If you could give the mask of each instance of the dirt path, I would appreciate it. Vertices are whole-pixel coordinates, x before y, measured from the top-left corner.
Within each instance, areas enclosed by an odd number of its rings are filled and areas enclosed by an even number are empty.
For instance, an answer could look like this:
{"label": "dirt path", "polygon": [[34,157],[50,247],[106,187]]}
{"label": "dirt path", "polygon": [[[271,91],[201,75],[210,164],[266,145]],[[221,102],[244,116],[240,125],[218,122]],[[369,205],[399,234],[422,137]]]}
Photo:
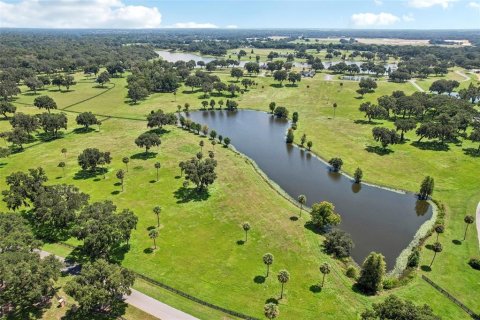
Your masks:
{"label": "dirt path", "polygon": [[418,85],[415,80],[412,79],[408,81],[420,92],[425,92],[425,90]]}
{"label": "dirt path", "polygon": [[[124,296],[125,302],[153,316],[163,320],[198,320],[198,319],[190,315],[161,302],[134,289],[131,289],[131,294]],[[55,256],[65,264],[65,268],[61,271],[74,274],[74,270],[78,271],[80,266],[76,264],[70,265],[66,263],[64,258],[59,256]],[[38,250],[38,252],[42,258],[43,258],[51,254],[51,253],[42,250]]]}
{"label": "dirt path", "polygon": [[471,80],[469,76],[466,75],[462,72],[457,70],[456,72],[455,70],[455,73],[463,77],[465,79],[463,80],[462,81],[462,82]]}

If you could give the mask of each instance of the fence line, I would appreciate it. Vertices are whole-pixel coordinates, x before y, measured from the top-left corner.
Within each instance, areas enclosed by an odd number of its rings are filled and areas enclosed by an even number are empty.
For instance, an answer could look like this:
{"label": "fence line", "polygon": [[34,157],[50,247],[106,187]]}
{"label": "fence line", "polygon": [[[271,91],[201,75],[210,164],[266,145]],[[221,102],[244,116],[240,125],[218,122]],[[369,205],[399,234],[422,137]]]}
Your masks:
{"label": "fence line", "polygon": [[[148,277],[135,271],[128,269],[137,277],[155,286],[160,287],[166,290],[185,298],[202,305],[221,312],[234,316],[241,319],[252,320],[258,320],[260,319],[250,316],[246,315],[242,313],[232,310],[213,304],[201,299],[174,288],[161,282]],[[60,242],[61,246],[62,245],[73,249],[77,247],[66,243]]]}
{"label": "fence line", "polygon": [[437,290],[443,294],[446,297],[457,305],[474,319],[480,319],[480,316],[478,315],[452,295],[435,283],[425,275],[422,275],[422,279],[424,280]]}

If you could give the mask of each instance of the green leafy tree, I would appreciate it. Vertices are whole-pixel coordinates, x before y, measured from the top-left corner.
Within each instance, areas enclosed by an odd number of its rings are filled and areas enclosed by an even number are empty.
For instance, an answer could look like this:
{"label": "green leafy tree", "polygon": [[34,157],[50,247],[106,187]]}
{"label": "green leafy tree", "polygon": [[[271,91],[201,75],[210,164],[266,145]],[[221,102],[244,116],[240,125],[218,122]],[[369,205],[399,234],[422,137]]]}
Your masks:
{"label": "green leafy tree", "polygon": [[432,177],[428,176],[426,176],[422,182],[420,188],[419,194],[419,198],[423,200],[427,200],[433,193],[434,189],[434,180]]}
{"label": "green leafy tree", "polygon": [[165,125],[175,125],[177,122],[177,118],[175,114],[173,113],[165,113],[160,109],[156,111],[152,111],[147,117],[147,127],[151,128],[155,128],[156,127],[160,129]]}
{"label": "green leafy tree", "polygon": [[328,233],[325,237],[323,244],[326,253],[331,254],[339,258],[344,258],[349,257],[354,246],[353,240],[352,240],[350,235],[344,231],[339,229],[335,229]]}
{"label": "green leafy tree", "polygon": [[284,298],[283,297],[284,290],[284,286],[290,279],[290,275],[288,271],[286,270],[282,270],[278,273],[277,278],[278,280],[281,284],[281,292],[280,299]]}
{"label": "green leafy tree", "polygon": [[50,114],[50,110],[55,109],[57,109],[57,105],[55,101],[51,97],[47,96],[40,96],[34,99],[34,106],[35,106],[40,109],[46,109]]}
{"label": "green leafy tree", "polygon": [[310,214],[311,214],[311,223],[319,228],[323,228],[330,225],[333,226],[338,225],[341,221],[341,215],[335,212],[335,207],[332,203],[325,201],[321,201],[323,202],[313,204]]}
{"label": "green leafy tree", "polygon": [[371,122],[372,119],[378,119],[383,118],[388,116],[388,113],[386,109],[378,105],[372,104],[370,103],[372,102],[365,102],[360,105],[359,110],[360,111],[365,113],[365,117],[368,118],[368,122]]}
{"label": "green leafy tree", "polygon": [[27,253],[32,251],[41,247],[42,242],[36,239],[27,220],[18,214],[10,213],[0,213],[0,257],[2,253],[10,252],[14,253],[23,252]]}
{"label": "green leafy tree", "polygon": [[202,159],[202,155],[203,154],[199,153],[200,156],[195,157],[183,163],[183,169],[186,175],[185,179],[194,183],[197,187],[197,191],[201,191],[205,189],[214,182],[217,177],[215,170],[218,162],[214,159],[209,158],[205,159]]}
{"label": "green leafy tree", "polygon": [[416,248],[414,248],[408,258],[407,263],[407,267],[412,268],[417,268],[419,264],[420,260],[420,251]]}
{"label": "green leafy tree", "polygon": [[106,71],[104,71],[97,77],[96,82],[100,84],[102,88],[103,86],[104,88],[105,83],[108,83],[110,80],[110,74]]}
{"label": "green leafy tree", "polygon": [[361,320],[381,320],[392,319],[431,320],[439,320],[442,319],[434,314],[432,309],[429,305],[417,306],[407,300],[402,300],[394,295],[390,295],[382,303],[373,303],[373,309],[364,311],[361,315]]}
{"label": "green leafy tree", "polygon": [[98,121],[95,115],[91,112],[82,112],[84,113],[80,113],[76,118],[76,121],[78,125],[81,125],[85,127],[85,129],[88,129],[91,125],[95,125],[98,124]]}
{"label": "green leafy tree", "polygon": [[273,112],[276,117],[281,118],[287,119],[289,114],[289,113],[288,109],[282,106],[277,106],[274,110],[274,112]]}
{"label": "green leafy tree", "polygon": [[383,279],[385,275],[386,271],[386,266],[384,256],[379,253],[373,252],[368,255],[363,264],[359,279],[357,282],[358,286],[365,292],[369,294],[376,294],[382,287]]}
{"label": "green leafy tree", "polygon": [[230,73],[233,78],[236,78],[237,83],[241,77],[243,77],[244,74],[242,69],[238,68],[232,68]]}
{"label": "green leafy tree", "polygon": [[94,148],[86,148],[78,157],[78,163],[83,170],[88,170],[95,171],[99,165],[101,160],[106,164],[110,164],[111,160],[110,152],[102,152],[98,150],[100,149]]}
{"label": "green leafy tree", "polygon": [[283,81],[287,80],[288,74],[286,70],[276,70],[273,74],[273,76],[274,80],[279,82],[280,84],[281,87],[283,83]]}
{"label": "green leafy tree", "polygon": [[4,136],[7,142],[11,143],[14,146],[18,146],[19,150],[23,150],[23,145],[29,142],[30,142],[30,136],[26,131],[21,128],[13,128],[13,130],[9,132],[4,133]]}
{"label": "green leafy tree", "polygon": [[276,110],[276,103],[274,102],[270,102],[269,107],[270,110],[273,115],[274,113],[275,108]]}
{"label": "green leafy tree", "polygon": [[386,150],[388,146],[389,145],[393,144],[397,144],[400,140],[400,138],[396,132],[396,131],[392,129],[388,129],[384,127],[375,127],[372,129],[372,133],[374,140],[380,142],[382,145],[383,150]]}
{"label": "green leafy tree", "polygon": [[142,134],[137,138],[135,140],[135,144],[139,147],[145,148],[145,154],[149,154],[148,153],[151,147],[155,146],[159,146],[161,143],[161,141],[157,134],[148,132]]}
{"label": "green leafy tree", "polygon": [[330,159],[328,163],[332,166],[331,167],[332,171],[336,172],[340,171],[343,164],[343,160],[340,158],[335,157],[335,158]]}
{"label": "green leafy tree", "polygon": [[38,117],[34,115],[28,115],[20,112],[16,112],[10,120],[10,124],[11,124],[13,128],[18,128],[22,129],[27,132],[28,136],[29,135],[40,128],[40,123],[39,125]]}
{"label": "green leafy tree", "polygon": [[63,80],[62,85],[66,87],[67,91],[69,91],[70,87],[76,84],[76,83],[73,76],[71,75],[66,75]]}
{"label": "green leafy tree", "polygon": [[225,137],[223,140],[224,143],[227,148],[228,146],[231,142],[230,138],[229,137]]}
{"label": "green leafy tree", "polygon": [[354,179],[355,183],[359,184],[360,183],[361,183],[363,176],[363,171],[359,168],[357,168],[354,173]]}
{"label": "green leafy tree", "polygon": [[307,143],[307,147],[309,151],[310,151],[313,145],[313,142],[312,141],[308,141]]}
{"label": "green leafy tree", "polygon": [[[480,142],[480,126],[478,126],[474,128],[469,137],[470,140],[474,142]],[[478,153],[480,152],[480,143],[477,150],[477,154]]]}
{"label": "green leafy tree", "polygon": [[286,139],[286,143],[289,144],[293,143],[294,139],[294,135],[293,130],[292,128],[289,128],[287,132]]}
{"label": "green leafy tree", "polygon": [[4,116],[5,119],[8,119],[7,113],[9,113],[14,114],[16,111],[16,107],[11,103],[5,100],[1,100],[3,101],[0,101],[0,114]]}
{"label": "green leafy tree", "polygon": [[2,191],[3,199],[8,209],[12,210],[16,210],[22,206],[29,207],[39,192],[45,187],[44,184],[48,179],[44,169],[40,167],[33,169],[29,169],[28,173],[22,172],[13,172],[5,178],[8,189]]}
{"label": "green leafy tree", "polygon": [[395,122],[396,130],[401,132],[400,137],[400,141],[404,141],[404,134],[409,131],[413,130],[417,127],[416,126],[415,120],[410,118],[411,119],[397,119]]}
{"label": "green leafy tree", "polygon": [[37,114],[38,121],[41,128],[49,135],[54,137],[58,137],[58,133],[60,129],[67,129],[68,119],[64,113],[58,113],[54,114],[48,113]]}
{"label": "green leafy tree", "polygon": [[270,253],[265,253],[262,258],[263,262],[267,267],[266,277],[270,276],[269,275],[269,271],[270,265],[272,265],[274,261],[274,256]]}
{"label": "green leafy tree", "polygon": [[123,315],[124,305],[123,296],[132,293],[130,288],[134,282],[134,273],[116,264],[109,264],[106,260],[100,259],[93,262],[88,262],[83,265],[79,275],[75,276],[65,285],[64,289],[66,293],[76,300],[79,306],[79,312],[87,317],[88,314],[94,314],[101,313],[116,317]]}

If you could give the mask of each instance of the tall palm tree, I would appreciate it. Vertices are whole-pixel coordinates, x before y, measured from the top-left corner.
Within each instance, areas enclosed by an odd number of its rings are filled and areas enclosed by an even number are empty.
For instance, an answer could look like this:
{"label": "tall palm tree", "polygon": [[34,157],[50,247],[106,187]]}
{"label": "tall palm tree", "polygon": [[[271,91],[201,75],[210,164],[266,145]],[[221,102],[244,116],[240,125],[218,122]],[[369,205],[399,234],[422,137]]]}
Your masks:
{"label": "tall palm tree", "polygon": [[289,281],[290,277],[290,275],[288,271],[286,270],[281,270],[277,276],[278,280],[281,284],[281,292],[280,299],[284,298],[283,297],[284,285]]}
{"label": "tall palm tree", "polygon": [[156,162],[154,166],[155,166],[156,170],[156,180],[158,183],[159,177],[159,170],[161,167],[161,166],[160,162]]}
{"label": "tall palm tree", "polygon": [[323,288],[324,284],[325,276],[331,272],[330,267],[328,263],[325,263],[321,265],[319,269],[322,274],[323,274],[322,283],[321,285]]}
{"label": "tall palm tree", "polygon": [[122,161],[126,166],[126,172],[128,172],[128,167],[129,159],[128,157],[124,157],[123,156]]}
{"label": "tall palm tree", "polygon": [[431,267],[434,261],[437,254],[438,253],[442,251],[443,249],[442,245],[438,242],[435,242],[432,247],[433,252],[434,250],[434,255],[432,261],[431,260],[430,267]]}
{"label": "tall palm tree", "polygon": [[124,180],[125,174],[124,170],[121,169],[117,171],[116,176],[121,182],[122,190],[123,193],[124,189]]}
{"label": "tall palm tree", "polygon": [[157,216],[157,227],[161,226],[160,225],[159,220],[159,216],[161,212],[161,210],[162,210],[160,206],[155,206],[153,209],[154,214]]}
{"label": "tall palm tree", "polygon": [[438,243],[439,235],[439,234],[444,233],[444,225],[440,224],[439,224],[435,226],[434,229],[437,235],[436,240]]}
{"label": "tall palm tree", "polygon": [[156,242],[156,238],[158,237],[159,233],[157,229],[156,228],[149,230],[149,238],[152,239],[153,239],[154,247],[154,249],[157,249]]}
{"label": "tall palm tree", "polygon": [[250,224],[248,222],[244,222],[242,226],[242,227],[245,232],[245,242],[247,242],[248,238],[248,232],[251,228]]}
{"label": "tall palm tree", "polygon": [[303,205],[305,205],[307,200],[306,196],[302,194],[303,195],[299,195],[297,199],[300,204],[300,218],[302,214]]}
{"label": "tall palm tree", "polygon": [[269,269],[270,265],[272,265],[274,261],[274,256],[270,253],[266,253],[265,255],[264,253],[263,260],[264,264],[267,266],[267,270],[266,277],[270,276],[269,275]]}
{"label": "tall palm tree", "polygon": [[67,149],[66,148],[62,148],[61,151],[62,154],[64,154],[64,158],[66,158],[67,154]]}
{"label": "tall palm tree", "polygon": [[464,235],[464,239],[463,240],[467,239],[466,238],[468,228],[471,223],[472,225],[474,221],[474,217],[470,215],[466,215],[468,216],[465,216],[464,221],[466,223],[466,227]]}

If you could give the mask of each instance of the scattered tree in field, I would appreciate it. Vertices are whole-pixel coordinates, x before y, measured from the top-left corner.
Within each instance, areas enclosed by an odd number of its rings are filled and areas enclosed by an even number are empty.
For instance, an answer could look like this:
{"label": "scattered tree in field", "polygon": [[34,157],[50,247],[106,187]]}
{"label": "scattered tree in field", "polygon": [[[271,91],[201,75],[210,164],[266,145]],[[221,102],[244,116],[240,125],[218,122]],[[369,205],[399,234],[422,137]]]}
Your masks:
{"label": "scattered tree in field", "polygon": [[78,125],[80,125],[84,126],[86,130],[90,127],[89,126],[98,124],[98,121],[95,115],[91,112],[83,112],[76,117],[76,121]]}
{"label": "scattered tree in field", "polygon": [[29,142],[30,142],[30,136],[26,131],[21,128],[13,128],[13,130],[9,132],[3,133],[4,136],[7,142],[11,143],[14,146],[18,146],[19,150],[23,150],[23,145]]}
{"label": "scattered tree in field", "polygon": [[34,99],[34,106],[35,106],[40,109],[46,109],[50,114],[50,110],[55,109],[57,109],[57,105],[53,99],[51,97],[47,96],[40,96]]}
{"label": "scattered tree in field", "polygon": [[101,152],[96,148],[86,148],[78,157],[78,164],[81,166],[82,170],[88,170],[95,171],[100,162],[101,158],[106,164],[110,164],[111,160],[110,152]]}
{"label": "scattered tree in field", "polygon": [[119,179],[121,184],[122,190],[123,193],[124,189],[124,185],[125,171],[122,169],[121,169],[117,171],[116,175],[117,179]]}
{"label": "scattered tree in field", "polygon": [[402,300],[394,295],[390,295],[382,303],[373,303],[373,309],[364,311],[361,315],[361,320],[374,320],[397,319],[428,320],[440,320],[441,318],[435,315],[431,307],[425,304],[422,306],[417,306],[407,300]]}
{"label": "scattered tree in field", "polygon": [[432,83],[429,89],[430,92],[436,92],[439,94],[447,93],[450,95],[456,87],[457,88],[460,84],[458,81],[454,80],[439,79],[441,80],[437,80]]}
{"label": "scattered tree in field", "polygon": [[71,75],[66,75],[64,78],[62,85],[66,87],[67,91],[69,91],[70,87],[76,84],[76,83],[73,76]]}
{"label": "scattered tree in field", "polygon": [[140,100],[142,100],[148,97],[149,93],[147,89],[141,85],[135,82],[128,84],[127,98],[128,97],[135,105]]}
{"label": "scattered tree in field", "polygon": [[464,238],[463,240],[467,239],[466,238],[467,233],[469,225],[474,223],[475,220],[473,216],[469,215],[467,215],[466,217],[465,215],[464,221],[466,224],[465,232],[464,234]]}
{"label": "scattered tree in field", "polygon": [[159,206],[155,206],[153,209],[154,214],[157,216],[157,227],[160,227],[160,214],[162,210],[163,209]]}
{"label": "scattered tree in field", "polygon": [[359,168],[357,168],[354,173],[354,179],[355,183],[359,184],[360,183],[361,183],[363,176],[363,171]]}
{"label": "scattered tree in field", "polygon": [[271,302],[264,305],[264,313],[267,319],[274,319],[279,316],[279,309],[277,304]]}
{"label": "scattered tree in field", "polygon": [[282,299],[283,298],[284,286],[290,279],[290,275],[288,271],[286,270],[282,270],[278,273],[277,278],[278,280],[281,284],[281,292],[280,299]]}
{"label": "scattered tree in field", "polygon": [[41,89],[44,85],[42,81],[35,77],[31,77],[24,80],[25,85],[32,91],[34,91],[34,94],[36,94],[38,89]]}
{"label": "scattered tree in field", "polygon": [[360,111],[365,113],[365,117],[368,118],[368,122],[371,122],[372,119],[379,119],[388,116],[388,112],[385,108],[378,105],[372,104],[369,102],[365,102],[360,105],[359,110]]}
{"label": "scattered tree in field", "polygon": [[5,119],[8,119],[7,113],[14,114],[16,111],[16,107],[11,103],[5,100],[1,100],[3,101],[0,101],[0,114],[4,116]]}
{"label": "scattered tree in field", "polygon": [[273,76],[274,80],[279,82],[280,84],[281,87],[283,83],[283,81],[287,80],[288,76],[288,74],[286,70],[276,70],[273,74]]}
{"label": "scattered tree in field", "polygon": [[444,225],[442,224],[437,224],[436,226],[435,224],[434,230],[437,236],[436,235],[436,240],[438,243],[439,235],[439,234],[444,233],[445,229]]}
{"label": "scattered tree in field", "polygon": [[62,86],[64,82],[64,77],[62,76],[64,75],[58,74],[54,76],[51,83],[54,85],[58,87],[58,91],[61,91],[61,86]]}
{"label": "scattered tree in field", "polygon": [[67,148],[63,148],[62,147],[61,152],[64,156],[65,160],[67,156]]}
{"label": "scattered tree in field", "polygon": [[443,249],[443,248],[441,244],[442,243],[436,242],[432,245],[432,250],[434,251],[434,255],[431,262],[429,266],[430,267],[432,266],[438,252],[439,254]]}
{"label": "scattered tree in field", "polygon": [[270,102],[269,107],[270,110],[273,115],[274,113],[274,111],[276,107],[276,103],[274,102]]}
{"label": "scattered tree in field", "polygon": [[158,146],[161,144],[161,141],[157,134],[148,132],[142,134],[135,140],[135,144],[140,147],[145,148],[145,154],[149,154],[148,153],[151,147]]}
{"label": "scattered tree in field", "polygon": [[300,82],[301,80],[301,75],[299,73],[295,72],[290,72],[288,75],[288,81],[292,83],[292,85],[296,86],[296,82]]}
{"label": "scattered tree in field", "polygon": [[165,125],[175,125],[177,122],[177,118],[175,114],[173,113],[165,113],[160,109],[156,111],[151,111],[147,116],[147,127],[151,128],[155,128],[156,127],[160,129]]}
{"label": "scattered tree in field", "polygon": [[154,228],[150,230],[149,231],[149,238],[153,240],[154,246],[155,251],[157,249],[156,242],[156,238],[158,238],[159,234],[158,229]]}
{"label": "scattered tree in field", "polygon": [[272,265],[274,261],[274,256],[270,253],[265,253],[262,258],[263,262],[267,267],[266,277],[270,276],[269,275],[269,271],[270,265]]}
{"label": "scattered tree in field", "polygon": [[208,188],[208,186],[214,182],[217,177],[215,170],[218,162],[214,159],[210,158],[202,159],[202,153],[198,153],[200,155],[189,160],[182,163],[184,164],[180,167],[185,171],[186,176],[185,177],[186,181],[190,181],[194,183],[197,187],[197,191],[201,191]]}
{"label": "scattered tree in field", "polygon": [[421,200],[426,200],[433,194],[434,188],[434,180],[432,177],[428,176],[426,177],[425,177],[421,184],[420,188],[419,195],[418,195]]}
{"label": "scattered tree in field", "polygon": [[376,294],[382,287],[383,279],[385,275],[386,271],[386,265],[384,260],[384,256],[380,253],[372,252],[365,260],[362,266],[360,276],[357,282],[358,286],[365,292],[369,294]]}
{"label": "scattered tree in field", "polygon": [[393,144],[397,144],[400,140],[400,138],[396,131],[392,129],[388,129],[384,127],[375,127],[372,129],[372,133],[374,140],[380,142],[382,145],[383,150],[386,150],[388,146],[389,145]]}
{"label": "scattered tree in field", "polygon": [[128,164],[130,160],[129,157],[124,157],[123,156],[122,161],[125,165],[126,167],[126,172],[128,172]]}
{"label": "scattered tree in field", "polygon": [[374,92],[374,88],[375,90],[377,87],[377,83],[371,78],[362,78],[359,83],[359,88],[357,91],[357,93],[361,94],[363,96],[364,94]]}
{"label": "scattered tree in field", "polygon": [[100,84],[102,88],[103,86],[104,88],[104,84],[109,82],[110,80],[110,74],[106,71],[104,71],[97,77],[96,82]]}
{"label": "scattered tree in field", "polygon": [[403,119],[397,119],[395,122],[396,130],[401,132],[400,137],[400,141],[404,141],[404,134],[409,131],[413,130],[416,128],[416,124],[414,119],[408,118],[410,119],[405,119],[401,118]]}
{"label": "scattered tree in field", "polygon": [[244,74],[242,69],[238,68],[232,68],[230,73],[233,78],[236,78],[237,83],[241,77],[243,77]]}
{"label": "scattered tree in field", "polygon": [[319,269],[322,274],[323,274],[321,287],[323,287],[324,286],[325,276],[330,273],[330,265],[327,263],[323,263],[320,267]]}
{"label": "scattered tree in field", "polygon": [[122,316],[124,309],[124,303],[123,296],[132,293],[130,288],[134,282],[134,274],[130,271],[116,264],[109,264],[106,260],[100,259],[96,261],[83,264],[80,274],[72,278],[64,287],[66,293],[75,299],[79,306],[80,313],[85,315],[101,313],[106,313],[114,317]]}
{"label": "scattered tree in field", "polygon": [[333,118],[335,118],[336,110],[338,106],[336,102],[334,102],[332,106],[333,106],[334,115]]}
{"label": "scattered tree in field", "polygon": [[245,232],[245,242],[247,242],[248,238],[248,232],[251,228],[250,224],[247,222],[245,222],[242,224],[242,228]]}
{"label": "scattered tree in field", "polygon": [[38,117],[34,115],[28,115],[20,112],[16,112],[10,120],[10,124],[11,124],[13,128],[17,128],[22,129],[27,132],[28,135],[40,128]]}
{"label": "scattered tree in field", "polygon": [[332,166],[331,167],[332,171],[336,172],[340,171],[343,164],[343,160],[340,158],[335,157],[335,158],[330,159],[328,163]]}
{"label": "scattered tree in field", "polygon": [[161,166],[160,162],[156,162],[154,166],[156,170],[156,179],[157,183],[159,179],[159,170],[161,167]]}
{"label": "scattered tree in field", "polygon": [[341,215],[335,212],[335,207],[332,203],[325,201],[321,201],[323,202],[313,204],[310,214],[311,214],[311,223],[319,228],[323,228],[327,226],[333,226],[338,225],[341,221]]}
{"label": "scattered tree in field", "polygon": [[47,113],[37,114],[38,121],[40,126],[44,131],[44,132],[53,137],[57,137],[60,129],[67,129],[68,119],[64,113],[59,113],[53,114]]}
{"label": "scattered tree in field", "polygon": [[297,200],[300,204],[300,218],[302,214],[303,207],[306,203],[307,199],[306,196],[302,194],[298,196]]}

